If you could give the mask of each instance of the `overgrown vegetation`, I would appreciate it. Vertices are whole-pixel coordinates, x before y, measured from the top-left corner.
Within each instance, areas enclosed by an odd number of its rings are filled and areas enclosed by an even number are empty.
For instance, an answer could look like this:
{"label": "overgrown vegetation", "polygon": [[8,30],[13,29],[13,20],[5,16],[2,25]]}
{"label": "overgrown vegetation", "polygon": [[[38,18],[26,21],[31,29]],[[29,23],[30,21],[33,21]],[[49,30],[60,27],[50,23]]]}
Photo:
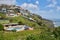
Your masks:
{"label": "overgrown vegetation", "polygon": [[5,19],[6,17],[5,13],[0,12],[0,19]]}
{"label": "overgrown vegetation", "polygon": [[[33,31],[27,30],[19,32],[6,32],[0,31],[0,40],[4,39],[5,40],[60,40],[60,29],[59,31],[60,28],[58,27],[56,28],[58,29],[54,28],[55,30],[51,31],[53,32],[43,29],[38,30],[40,29],[37,30],[31,30]],[[58,31],[57,32],[57,30],[58,30]]]}
{"label": "overgrown vegetation", "polygon": [[4,28],[4,27],[1,23],[0,25],[0,30],[1,32]]}
{"label": "overgrown vegetation", "polygon": [[[29,14],[31,13],[27,10],[22,9],[22,13],[25,13],[29,15],[23,15],[23,14],[19,16],[15,17],[6,17],[6,14],[2,12],[1,14],[0,12],[0,20],[1,18],[0,23],[1,23],[0,26],[0,40],[59,40],[60,38],[60,27],[55,28],[51,20],[44,19],[40,16],[35,14]],[[17,23],[21,25],[26,25],[30,27],[33,27],[35,29],[33,30],[26,30],[24,31],[16,32],[16,29],[12,30],[13,32],[2,31],[4,27],[2,26],[4,25],[1,25],[7,23]],[[20,13],[21,9],[16,8],[12,10],[15,12],[13,13]],[[33,22],[33,20],[29,20],[29,18],[35,19],[34,20]],[[8,10],[10,7],[6,6],[5,6]],[[4,7],[3,5],[1,8]]]}

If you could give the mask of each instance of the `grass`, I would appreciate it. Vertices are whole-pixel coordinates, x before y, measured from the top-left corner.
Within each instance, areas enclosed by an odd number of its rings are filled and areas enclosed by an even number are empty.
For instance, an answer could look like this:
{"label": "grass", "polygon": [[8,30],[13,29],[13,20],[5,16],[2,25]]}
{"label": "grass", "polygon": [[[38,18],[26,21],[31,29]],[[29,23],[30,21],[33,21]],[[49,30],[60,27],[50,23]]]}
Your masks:
{"label": "grass", "polygon": [[33,31],[29,30],[24,30],[26,31],[16,32],[6,32],[0,31],[0,40],[3,40],[1,39],[6,40],[21,40],[19,39],[23,40],[26,39],[27,36],[33,34],[38,34],[42,32],[39,30],[31,30]]}
{"label": "grass", "polygon": [[7,20],[0,20],[0,22],[1,24],[8,23],[10,22]]}
{"label": "grass", "polygon": [[21,22],[26,25],[31,27],[38,28],[41,26],[39,25],[35,22],[31,21],[27,19],[22,16],[18,16],[20,17],[18,17],[9,18],[13,20],[12,24],[13,23],[16,23]]}
{"label": "grass", "polygon": [[38,29],[36,29],[31,31],[29,30],[27,30],[19,32],[12,32],[0,31],[0,40],[21,40],[19,39],[23,40],[26,39],[28,35],[35,34],[39,34],[41,32],[40,29],[37,28],[39,27],[41,27],[35,22],[33,22],[27,19],[22,16],[20,16],[18,17],[8,18],[8,20],[0,20],[1,25],[2,24],[6,23],[10,23],[7,21],[10,19],[14,20],[13,21],[12,23],[18,23],[20,21],[26,25],[32,27],[36,28]]}
{"label": "grass", "polygon": [[[41,26],[36,22],[31,21],[27,19],[22,16],[17,16],[19,17],[14,17],[10,18],[12,17],[6,19],[9,19],[7,20],[0,20],[1,25],[2,24],[7,23],[9,23],[9,20],[12,19],[12,22],[10,23],[16,23],[21,22],[26,25],[34,28],[34,30],[30,31],[32,30],[28,30],[17,32],[12,32],[0,31],[0,40],[25,40],[28,36],[32,34],[36,35],[39,34],[44,31],[45,33],[46,31],[44,30],[48,29],[47,26],[43,25],[44,26]],[[39,22],[41,21],[45,21],[42,23],[49,24],[50,23],[46,23],[46,21],[40,19],[36,16],[35,16],[32,18]],[[48,25],[48,26],[49,26],[50,25]],[[36,28],[36,29],[35,30],[35,28]],[[41,29],[42,29],[42,30],[41,31]],[[42,37],[42,39],[43,39],[43,38]]]}

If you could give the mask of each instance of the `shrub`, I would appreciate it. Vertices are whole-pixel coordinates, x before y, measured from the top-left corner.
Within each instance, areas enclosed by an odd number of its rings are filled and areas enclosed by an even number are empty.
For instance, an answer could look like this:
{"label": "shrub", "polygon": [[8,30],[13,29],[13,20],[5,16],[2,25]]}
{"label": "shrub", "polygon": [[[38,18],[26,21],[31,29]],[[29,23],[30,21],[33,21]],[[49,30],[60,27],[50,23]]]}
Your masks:
{"label": "shrub", "polygon": [[24,23],[22,23],[21,21],[17,23],[20,25],[24,25]]}
{"label": "shrub", "polygon": [[10,19],[9,22],[12,23],[13,21],[13,19]]}
{"label": "shrub", "polygon": [[30,35],[25,39],[27,40],[57,40],[53,37],[55,36],[50,36],[53,34],[46,32],[44,32],[39,34],[33,35],[35,34]]}
{"label": "shrub", "polygon": [[16,29],[13,29],[12,32],[16,32]]}
{"label": "shrub", "polygon": [[5,19],[6,17],[7,16],[3,13],[0,13],[1,19]]}
{"label": "shrub", "polygon": [[1,23],[0,25],[0,30],[1,32],[4,28],[4,27]]}

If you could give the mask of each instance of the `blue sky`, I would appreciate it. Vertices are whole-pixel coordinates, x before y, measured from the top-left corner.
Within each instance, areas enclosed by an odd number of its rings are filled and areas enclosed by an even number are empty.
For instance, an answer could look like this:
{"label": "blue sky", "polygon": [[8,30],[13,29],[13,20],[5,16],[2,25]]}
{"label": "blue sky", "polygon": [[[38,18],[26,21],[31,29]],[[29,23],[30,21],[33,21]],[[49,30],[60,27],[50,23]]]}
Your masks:
{"label": "blue sky", "polygon": [[[3,3],[4,3],[8,4],[7,3],[11,4],[15,4],[21,6],[22,8],[30,10],[32,12],[42,16],[43,18],[52,19],[60,19],[60,0],[9,0],[9,2],[7,2],[8,0],[4,1]],[[1,1],[1,0],[0,1],[0,5],[2,3]],[[2,1],[3,1],[4,0],[2,0]]]}
{"label": "blue sky", "polygon": [[22,7],[23,7],[31,11],[32,12],[42,16],[43,18],[52,19],[60,19],[60,0],[16,0],[16,4],[21,6]]}

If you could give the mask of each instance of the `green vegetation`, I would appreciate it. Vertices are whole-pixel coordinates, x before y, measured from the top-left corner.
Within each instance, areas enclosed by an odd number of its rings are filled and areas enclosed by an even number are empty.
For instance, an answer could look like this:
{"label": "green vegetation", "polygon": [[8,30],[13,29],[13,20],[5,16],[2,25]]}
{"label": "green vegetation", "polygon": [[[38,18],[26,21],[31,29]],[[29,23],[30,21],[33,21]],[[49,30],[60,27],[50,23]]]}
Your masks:
{"label": "green vegetation", "polygon": [[6,17],[5,13],[0,13],[0,17],[1,19],[5,19]]}
{"label": "green vegetation", "polygon": [[41,26],[39,25],[35,22],[31,21],[27,19],[22,16],[20,16],[18,17],[9,18],[10,24],[11,22],[14,23],[25,24],[25,25],[36,28],[37,29]]}
{"label": "green vegetation", "polygon": [[1,25],[2,24],[9,23],[9,20],[0,20]]}
{"label": "green vegetation", "polygon": [[[4,40],[60,40],[60,32],[59,32],[60,30],[58,30],[58,29],[60,29],[59,27],[57,30],[55,30],[51,32],[52,31],[44,30],[44,29],[41,29],[40,30],[38,29],[38,30],[32,30],[31,32],[30,30],[20,31],[20,32],[4,32],[4,31],[0,31],[0,40],[4,39]],[[56,29],[55,27],[54,29]],[[58,30],[58,31],[57,30]]]}
{"label": "green vegetation", "polygon": [[33,35],[29,35],[26,40],[55,40],[55,38],[50,35],[52,34],[46,33],[40,33],[42,34]]}
{"label": "green vegetation", "polygon": [[0,31],[0,40],[4,39],[5,40],[25,40],[26,39],[28,35],[41,33],[41,31],[39,30],[35,30],[31,31],[29,30],[24,30],[26,31],[14,32],[6,32]]}
{"label": "green vegetation", "polygon": [[24,22],[23,24],[20,20],[18,23],[20,25],[24,25]]}
{"label": "green vegetation", "polygon": [[[12,29],[13,32],[0,31],[0,40],[38,40],[36,39],[41,40],[45,40],[43,39],[47,40],[46,39],[53,40],[56,38],[54,37],[51,39],[50,38],[52,37],[50,35],[53,33],[50,31],[54,31],[50,29],[54,29],[52,28],[47,27],[51,25],[47,25],[45,22],[47,21],[40,19],[41,17],[34,15],[30,17],[33,18],[35,21],[36,19],[36,22],[32,21],[30,21],[30,20],[26,18],[21,15],[22,16],[14,17],[7,17],[7,20],[10,22],[5,22],[5,20],[3,20],[1,24],[6,23],[17,23],[21,25],[22,24],[29,26],[34,28],[35,29],[31,31],[29,30],[22,31],[20,32],[16,32],[15,28],[13,31]],[[49,23],[48,22],[48,24],[49,24]],[[32,36],[31,37],[31,35],[32,35]],[[48,37],[48,38],[47,39],[47,37]]]}
{"label": "green vegetation", "polygon": [[4,27],[1,23],[0,25],[0,30],[1,32],[4,28]]}
{"label": "green vegetation", "polygon": [[16,32],[16,29],[13,29],[12,32]]}
{"label": "green vegetation", "polygon": [[[57,27],[55,28],[51,20],[49,20],[45,19],[38,15],[34,14],[31,15],[29,11],[27,10],[22,9],[22,13],[25,13],[29,15],[23,15],[23,14],[19,16],[15,17],[7,17],[6,14],[8,12],[4,13],[3,12],[1,13],[0,11],[0,40],[60,40],[60,27]],[[10,31],[6,32],[8,31],[2,31],[4,27],[3,26],[2,24],[6,24],[7,23],[17,23],[21,25],[26,25],[30,27],[34,28],[34,30],[26,30],[18,32],[16,32],[16,29],[12,30],[14,32],[8,32]],[[13,10],[15,14],[18,13],[20,13],[21,9],[17,8],[13,9],[15,8],[11,9]],[[4,9],[6,7],[8,10],[10,8],[11,10],[10,6],[6,5],[5,7],[4,4],[1,8],[3,7]],[[34,20],[33,22],[33,20],[29,20],[29,18],[35,19]],[[14,5],[13,7],[15,7]],[[13,13],[13,12],[12,11],[12,13]]]}

